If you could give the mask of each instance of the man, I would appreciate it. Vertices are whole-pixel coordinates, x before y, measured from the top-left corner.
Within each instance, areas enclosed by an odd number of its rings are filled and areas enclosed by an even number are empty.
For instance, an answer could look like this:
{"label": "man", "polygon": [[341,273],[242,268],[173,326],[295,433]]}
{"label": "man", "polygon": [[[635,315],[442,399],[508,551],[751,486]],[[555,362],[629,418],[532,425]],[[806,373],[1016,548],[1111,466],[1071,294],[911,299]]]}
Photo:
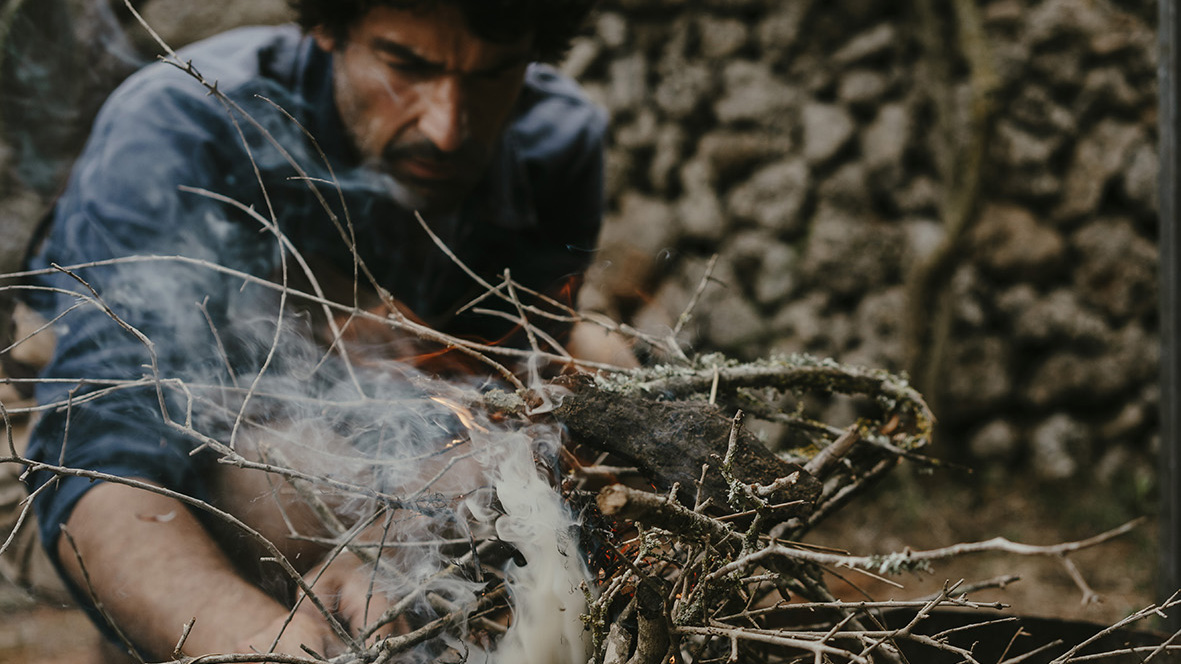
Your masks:
{"label": "man", "polygon": [[[236,482],[216,472],[198,438],[181,430],[195,398],[153,383],[118,387],[107,395],[98,386],[146,375],[198,385],[249,386],[253,377],[312,385],[322,395],[351,380],[366,390],[344,362],[318,355],[302,342],[315,336],[337,344],[326,319],[285,309],[286,300],[243,274],[292,284],[300,271],[293,254],[306,258],[330,296],[365,307],[390,305],[387,290],[402,311],[451,335],[521,343],[503,317],[481,317],[460,309],[482,290],[436,248],[411,214],[417,210],[468,266],[491,281],[507,267],[516,281],[556,296],[584,271],[595,242],[601,211],[603,113],[552,69],[530,63],[558,58],[589,9],[592,0],[295,0],[304,37],[293,28],[255,28],[229,33],[181,52],[214,91],[174,66],[154,64],[129,79],[107,102],[55,212],[53,228],[34,265],[102,265],[51,274],[41,284],[61,290],[40,294],[36,303],[50,318],[62,314],[56,355],[44,375],[39,402],[64,406],[43,416],[33,435],[29,454],[38,461],[128,477],[245,512],[243,504],[216,494]],[[190,654],[268,649],[276,638],[279,653],[337,652],[341,641],[323,617],[305,603],[287,625],[289,608],[246,575],[211,532],[211,523],[175,499],[123,485],[39,472],[31,478],[44,545],[80,600],[91,606],[90,591],[139,649],[156,658],[170,655],[184,622],[197,618],[184,648]],[[354,632],[385,605],[368,597],[369,573],[357,558],[346,553],[317,571],[317,590]],[[230,404],[196,395],[196,428],[236,442],[238,423],[216,411],[243,409],[250,396]],[[315,547],[284,539],[285,528],[259,516],[260,527],[307,570]],[[75,305],[94,288],[103,306]],[[124,260],[132,256],[180,256],[184,259]],[[279,358],[274,347],[302,350]]]}

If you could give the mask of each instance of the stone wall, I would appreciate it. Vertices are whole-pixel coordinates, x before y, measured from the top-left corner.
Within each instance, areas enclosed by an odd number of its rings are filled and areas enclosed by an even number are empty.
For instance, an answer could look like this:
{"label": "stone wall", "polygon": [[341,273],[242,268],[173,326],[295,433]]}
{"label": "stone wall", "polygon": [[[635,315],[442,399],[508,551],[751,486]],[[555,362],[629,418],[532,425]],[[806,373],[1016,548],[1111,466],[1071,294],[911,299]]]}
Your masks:
{"label": "stone wall", "polygon": [[[960,50],[952,3],[736,0],[611,0],[565,64],[614,116],[607,178],[610,207],[600,260],[585,301],[652,331],[671,326],[695,290],[712,252],[721,258],[684,338],[694,348],[750,358],[776,352],[804,351],[894,370],[909,369],[916,328],[906,312],[916,310],[930,323],[947,301],[946,342],[926,337],[926,354],[941,357],[941,369],[925,388],[936,403],[944,451],[979,464],[1028,464],[1042,477],[1151,482],[1158,394],[1155,3],[1093,0],[997,0],[977,3],[990,68],[999,79],[977,202],[963,236],[948,233],[949,162],[971,152],[971,63]],[[914,271],[948,246],[951,266],[925,297],[915,296]],[[923,5],[936,5],[933,21],[952,37],[945,62],[924,41]],[[951,108],[940,124],[940,98]]]}

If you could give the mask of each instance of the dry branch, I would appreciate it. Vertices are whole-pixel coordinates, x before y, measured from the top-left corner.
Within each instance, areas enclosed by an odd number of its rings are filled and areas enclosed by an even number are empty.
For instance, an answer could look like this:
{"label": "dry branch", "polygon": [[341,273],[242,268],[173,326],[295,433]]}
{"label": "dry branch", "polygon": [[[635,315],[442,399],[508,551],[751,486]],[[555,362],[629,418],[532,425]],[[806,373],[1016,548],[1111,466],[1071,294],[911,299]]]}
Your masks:
{"label": "dry branch", "polygon": [[[660,493],[616,485],[599,492],[600,531],[592,535],[615,553],[604,562],[586,616],[595,644],[593,662],[665,662],[670,649],[684,662],[735,658],[749,662],[778,661],[784,652],[798,651],[850,661],[895,661],[896,642],[943,650],[972,662],[970,653],[934,637],[913,633],[908,625],[891,631],[875,627],[875,613],[887,608],[994,607],[948,592],[921,604],[902,602],[847,604],[835,602],[824,586],[819,567],[869,569],[887,575],[950,556],[988,550],[1061,557],[1129,530],[1131,525],[1086,541],[1046,547],[1031,547],[998,540],[883,556],[857,556],[820,551],[766,536],[768,528],[786,538],[831,513],[830,509],[927,443],[932,419],[920,396],[897,376],[803,357],[739,364],[708,356],[689,366],[564,378],[525,392],[468,393],[469,402],[510,428],[549,420],[563,423],[573,444],[618,459]],[[802,427],[812,441],[810,447],[791,450],[791,462],[775,455],[725,411],[734,400],[762,398],[760,415],[785,411],[774,396],[810,392],[863,394],[878,404],[881,412],[842,431],[829,425]],[[344,526],[309,489],[379,498],[373,509],[405,505],[400,500],[340,479],[294,469],[281,454],[268,456],[265,463],[247,460],[223,442],[206,435],[200,439],[229,463],[268,473],[299,486],[320,516],[337,550],[350,546]],[[356,649],[335,661],[344,664],[390,660],[414,645],[482,623],[480,612],[504,594],[502,585],[470,605],[450,604],[436,596],[431,605],[452,608],[409,632]],[[201,659],[208,662],[307,662],[313,659],[277,655],[239,654]],[[494,540],[473,540],[473,554],[438,574],[461,574],[485,558]],[[400,615],[418,593],[430,599],[429,581],[362,631],[362,638]],[[823,629],[795,627],[802,608],[782,600],[808,598],[810,615],[831,615]],[[86,472],[11,459],[51,473],[86,476]],[[604,464],[618,466],[598,455],[587,476],[599,482]],[[363,542],[354,547],[358,552],[386,551]],[[201,436],[189,419],[179,426]],[[157,381],[157,389],[173,389],[174,382]],[[463,392],[449,386],[446,398]],[[185,394],[196,395],[195,386],[186,385]]]}
{"label": "dry branch", "polygon": [[[934,82],[928,89],[935,110],[937,135],[936,158],[940,164],[943,189],[941,216],[945,231],[944,239],[931,255],[913,267],[907,281],[906,339],[908,360],[907,367],[920,389],[935,395],[952,321],[950,276],[977,215],[977,208],[985,177],[989,150],[994,129],[1000,79],[993,67],[980,10],[972,0],[954,0],[950,5],[957,39],[950,38],[936,14],[941,4],[930,0],[916,0],[920,38]],[[950,68],[961,56],[968,64],[971,101],[966,126],[958,126],[952,104],[954,86]]]}

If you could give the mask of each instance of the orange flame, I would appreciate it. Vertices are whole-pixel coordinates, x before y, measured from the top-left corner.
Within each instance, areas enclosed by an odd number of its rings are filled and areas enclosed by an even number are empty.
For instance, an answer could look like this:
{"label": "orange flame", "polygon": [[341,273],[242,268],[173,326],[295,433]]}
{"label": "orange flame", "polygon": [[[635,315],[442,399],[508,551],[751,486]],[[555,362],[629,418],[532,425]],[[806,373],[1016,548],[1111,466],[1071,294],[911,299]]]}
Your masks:
{"label": "orange flame", "polygon": [[477,422],[473,413],[461,404],[439,396],[430,396],[431,400],[451,410],[466,428],[488,434],[490,430],[484,427]]}

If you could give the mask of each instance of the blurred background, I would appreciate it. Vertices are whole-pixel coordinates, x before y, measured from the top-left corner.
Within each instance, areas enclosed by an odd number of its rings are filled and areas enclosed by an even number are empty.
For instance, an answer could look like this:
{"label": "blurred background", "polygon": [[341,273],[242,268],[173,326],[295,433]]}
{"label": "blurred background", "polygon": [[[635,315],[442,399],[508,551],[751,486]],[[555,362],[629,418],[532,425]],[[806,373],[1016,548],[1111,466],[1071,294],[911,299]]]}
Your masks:
{"label": "blurred background", "polygon": [[[745,361],[777,353],[805,352],[906,373],[928,397],[939,421],[933,454],[954,466],[931,472],[905,466],[815,536],[815,541],[859,553],[942,546],[1000,535],[1032,544],[1081,539],[1140,515],[1151,518],[1134,533],[1076,560],[1103,603],[1082,605],[1080,592],[1058,561],[986,556],[937,568],[929,579],[900,579],[907,589],[862,588],[878,597],[914,597],[951,580],[1018,574],[1024,579],[989,597],[1012,604],[1018,612],[1110,622],[1155,600],[1159,378],[1156,1],[1148,0],[830,0],[606,0],[562,65],[613,117],[607,165],[608,210],[599,255],[580,304],[650,332],[670,329],[696,290],[712,254],[721,256],[681,341],[694,352],[720,351]],[[158,51],[120,3],[103,0],[0,0],[0,273],[13,271],[60,184],[106,90]],[[91,639],[80,616],[36,605],[12,589],[0,597],[0,661],[71,661],[69,638]],[[236,25],[283,22],[288,16],[283,0],[141,0],[135,4],[166,41],[176,47]],[[821,405],[827,422],[852,421],[858,405],[838,398]]]}

